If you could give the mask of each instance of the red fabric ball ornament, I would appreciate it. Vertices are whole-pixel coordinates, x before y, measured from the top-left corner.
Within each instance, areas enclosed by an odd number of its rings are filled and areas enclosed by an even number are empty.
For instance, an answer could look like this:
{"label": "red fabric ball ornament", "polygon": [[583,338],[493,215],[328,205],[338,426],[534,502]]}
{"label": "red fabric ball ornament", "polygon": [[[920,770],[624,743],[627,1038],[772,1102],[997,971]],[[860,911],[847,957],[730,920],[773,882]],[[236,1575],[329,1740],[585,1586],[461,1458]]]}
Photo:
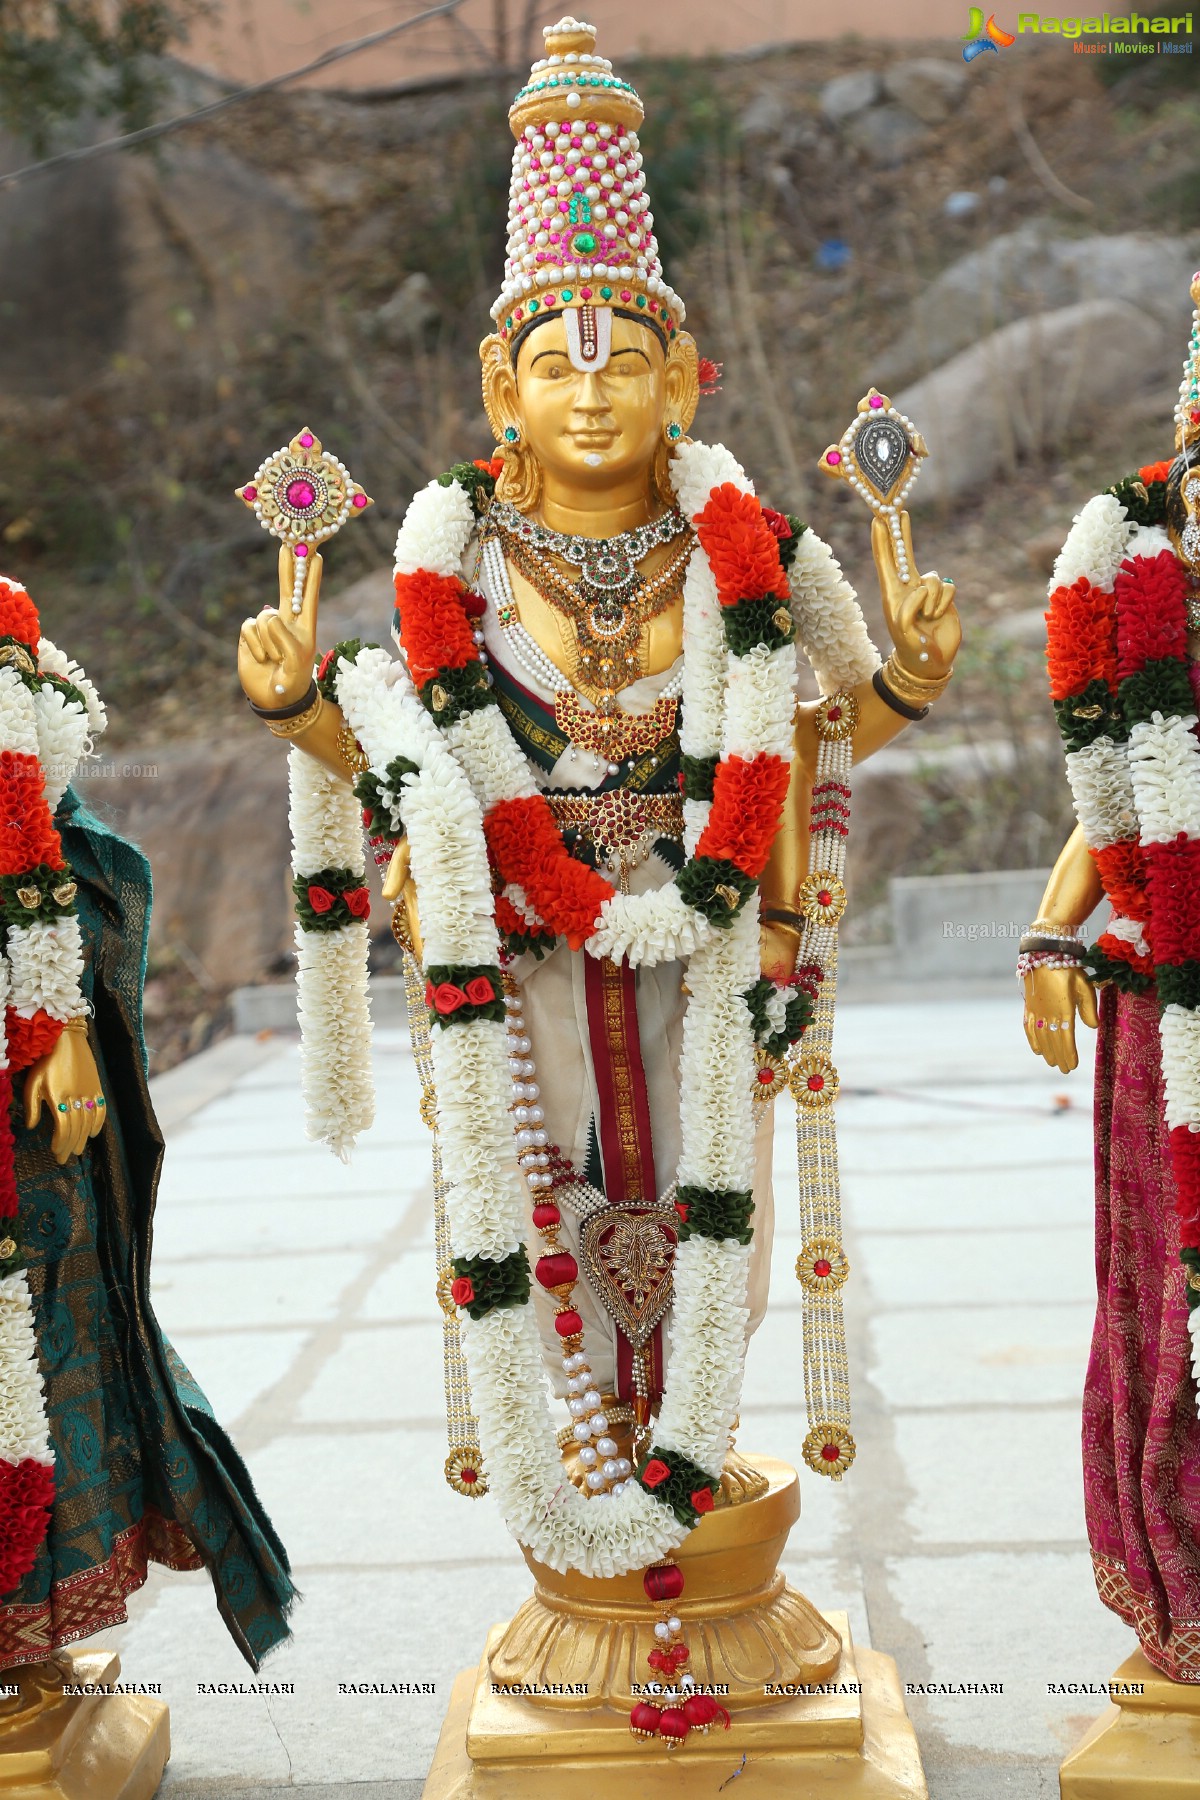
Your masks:
{"label": "red fabric ball ornament", "polygon": [[533,1207],[531,1216],[534,1225],[539,1231],[547,1229],[561,1222],[561,1213],[559,1207],[553,1203],[543,1202]]}
{"label": "red fabric ball ornament", "polygon": [[693,1694],[684,1704],[683,1711],[691,1727],[706,1733],[712,1724],[721,1719],[727,1731],[730,1727],[730,1714],[711,1695],[701,1694]]}
{"label": "red fabric ball ornament", "polygon": [[648,1653],[647,1662],[648,1666],[656,1671],[669,1672],[673,1665],[670,1657],[663,1649],[655,1648]]}
{"label": "red fabric ball ornament", "polygon": [[557,1252],[540,1257],[535,1266],[535,1276],[540,1285],[548,1289],[563,1285],[573,1284],[578,1278],[578,1265],[574,1256],[567,1252]]}
{"label": "red fabric ball ornament", "polygon": [[683,1572],[675,1564],[664,1564],[648,1568],[643,1575],[644,1592],[651,1601],[656,1603],[675,1600],[683,1594],[685,1583]]}
{"label": "red fabric ball ornament", "polygon": [[690,1724],[683,1710],[672,1706],[661,1713],[658,1729],[667,1749],[675,1748],[685,1740],[690,1730]]}
{"label": "red fabric ball ornament", "polygon": [[567,1309],[556,1316],[554,1323],[556,1332],[563,1338],[574,1336],[582,1332],[583,1324],[580,1314],[572,1309]]}
{"label": "red fabric ball ornament", "polygon": [[648,1739],[658,1735],[661,1714],[659,1708],[647,1702],[640,1702],[633,1707],[630,1716],[630,1731],[636,1737]]}

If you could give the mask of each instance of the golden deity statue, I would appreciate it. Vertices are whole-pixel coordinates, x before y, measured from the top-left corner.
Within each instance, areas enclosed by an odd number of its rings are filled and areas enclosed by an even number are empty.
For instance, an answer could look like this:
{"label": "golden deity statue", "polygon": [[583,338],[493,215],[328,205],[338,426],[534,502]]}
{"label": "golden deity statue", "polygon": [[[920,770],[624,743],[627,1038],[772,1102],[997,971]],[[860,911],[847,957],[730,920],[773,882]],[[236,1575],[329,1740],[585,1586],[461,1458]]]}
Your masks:
{"label": "golden deity statue", "polygon": [[[435,1132],[439,1296],[446,1316],[451,1487],[498,1501],[536,1579],[535,1593],[456,1688],[427,1795],[557,1794],[567,1760],[616,1793],[684,1792],[690,1759],[752,1752],[780,1794],[810,1774],[841,1795],[923,1795],[923,1777],[893,1669],[786,1585],[777,1563],[800,1503],[793,1469],[731,1449],[747,1340],[765,1312],[772,1222],[772,1098],[786,1084],[799,1101],[810,1467],[836,1479],[854,1459],[840,1294],[848,1266],[840,1243],[829,1048],[852,768],[922,716],[949,680],[961,635],[950,583],[916,570],[903,499],[924,444],[874,389],[822,464],[873,504],[872,548],[892,651],[881,667],[852,592],[826,545],[798,519],[762,505],[730,452],[691,439],[702,374],[682,303],[663,276],[638,144],[642,102],[597,50],[593,27],[564,18],[511,107],[514,153],[505,279],[480,356],[495,455],[458,465],[414,498],[396,544],[396,658],[358,642],[318,650],[319,545],[344,517],[348,478],[306,430],[239,493],[281,537],[280,606],[243,625],[238,670],[252,708],[289,744],[306,1089],[312,1132],[343,1150],[368,1118],[361,811],[406,954],[423,1115]],[[797,650],[816,670],[821,700],[797,701]],[[546,1378],[566,1422],[552,1422]]]}

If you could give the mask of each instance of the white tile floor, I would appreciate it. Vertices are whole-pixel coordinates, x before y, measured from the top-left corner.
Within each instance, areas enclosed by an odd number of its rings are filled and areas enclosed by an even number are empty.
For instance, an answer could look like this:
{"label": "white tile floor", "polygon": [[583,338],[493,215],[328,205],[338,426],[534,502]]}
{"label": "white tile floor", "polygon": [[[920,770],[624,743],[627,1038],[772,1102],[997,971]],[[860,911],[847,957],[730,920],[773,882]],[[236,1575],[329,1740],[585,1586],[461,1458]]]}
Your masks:
{"label": "white tile floor", "polygon": [[[1013,998],[843,1006],[839,1015],[840,1123],[852,1282],[849,1294],[859,1462],[840,1486],[809,1477],[785,1567],[818,1605],[848,1608],[855,1633],[896,1655],[907,1682],[1004,1682],[1003,1695],[910,1698],[909,1707],[929,1756],[934,1795],[1057,1793],[1053,1770],[1086,1721],[1077,1701],[1047,1697],[1047,1681],[1106,1679],[1133,1639],[1096,1601],[1083,1530],[1078,1410],[1091,1324],[1090,1073],[1052,1074],[1029,1056]],[[167,1788],[410,1780],[425,1774],[455,1669],[478,1658],[487,1626],[516,1609],[529,1578],[493,1506],[461,1501],[443,1484],[439,1313],[434,1301],[427,1135],[417,1119],[415,1072],[400,1034],[379,1032],[376,1046],[381,1118],[348,1168],[304,1140],[295,1043],[230,1051],[231,1086],[172,1129],[156,1227],[155,1299],[161,1321],[238,1441],[292,1556],[303,1595],[292,1640],[264,1673],[296,1684],[295,1696],[198,1696],[195,1683],[245,1676],[201,1577],[154,1576],[113,1641],[131,1679],[163,1680],[171,1700],[175,1748]],[[774,1306],[749,1353],[740,1443],[798,1462],[803,1435],[791,1117],[779,1109]],[[338,1695],[338,1682],[436,1682],[435,1694]]]}

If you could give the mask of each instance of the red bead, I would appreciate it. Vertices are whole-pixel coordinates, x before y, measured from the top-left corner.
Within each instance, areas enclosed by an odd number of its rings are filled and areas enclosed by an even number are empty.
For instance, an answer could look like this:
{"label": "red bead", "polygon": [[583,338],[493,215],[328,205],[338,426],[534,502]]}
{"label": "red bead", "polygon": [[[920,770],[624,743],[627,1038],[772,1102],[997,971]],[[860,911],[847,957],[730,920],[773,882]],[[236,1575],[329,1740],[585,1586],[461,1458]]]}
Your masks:
{"label": "red bead", "polygon": [[838,1446],[833,1444],[826,1444],[821,1451],[821,1455],[823,1459],[831,1462],[839,1459],[841,1453]]}
{"label": "red bead", "polygon": [[769,1085],[773,1083],[775,1078],[774,1072],[769,1068],[763,1068],[758,1073],[757,1080],[764,1085]]}
{"label": "red bead", "polygon": [[821,1092],[825,1085],[823,1076],[813,1074],[808,1079],[807,1084],[809,1091],[816,1092]]}
{"label": "red bead", "polygon": [[639,1702],[633,1708],[630,1715],[630,1727],[632,1734],[638,1737],[650,1738],[658,1734],[661,1709],[646,1702]]}
{"label": "red bead", "polygon": [[536,1204],[532,1210],[532,1219],[534,1226],[540,1231],[561,1223],[561,1211],[557,1205],[547,1202]]}
{"label": "red bead", "polygon": [[818,900],[821,906],[826,907],[830,906],[832,899],[831,891],[823,889],[818,892]]}
{"label": "red bead", "polygon": [[671,1647],[669,1654],[676,1667],[683,1667],[690,1659],[690,1651],[687,1645],[682,1643],[677,1643]]}
{"label": "red bead", "polygon": [[562,1338],[571,1337],[582,1332],[583,1323],[580,1315],[571,1308],[557,1314],[554,1322],[556,1331]]}
{"label": "red bead", "polygon": [[541,1256],[536,1263],[534,1272],[538,1283],[547,1289],[572,1284],[578,1279],[578,1265],[574,1256],[564,1250]]}
{"label": "red bead", "polygon": [[682,1709],[672,1707],[666,1709],[661,1713],[659,1721],[659,1732],[669,1747],[685,1741],[690,1729],[690,1724]]}
{"label": "red bead", "polygon": [[643,1576],[643,1587],[648,1598],[654,1602],[670,1601],[678,1598],[684,1591],[684,1574],[674,1563],[647,1568]]}
{"label": "red bead", "polygon": [[669,1671],[673,1664],[670,1656],[660,1648],[654,1648],[647,1657],[648,1666],[657,1671]]}
{"label": "red bead", "polygon": [[813,1271],[816,1276],[823,1278],[831,1274],[831,1265],[829,1261],[823,1258],[815,1261],[813,1267]]}
{"label": "red bead", "polygon": [[460,1470],[459,1478],[464,1484],[473,1485],[478,1479],[477,1471],[468,1467]]}
{"label": "red bead", "polygon": [[684,1704],[683,1711],[690,1727],[705,1732],[721,1711],[712,1695],[694,1694]]}

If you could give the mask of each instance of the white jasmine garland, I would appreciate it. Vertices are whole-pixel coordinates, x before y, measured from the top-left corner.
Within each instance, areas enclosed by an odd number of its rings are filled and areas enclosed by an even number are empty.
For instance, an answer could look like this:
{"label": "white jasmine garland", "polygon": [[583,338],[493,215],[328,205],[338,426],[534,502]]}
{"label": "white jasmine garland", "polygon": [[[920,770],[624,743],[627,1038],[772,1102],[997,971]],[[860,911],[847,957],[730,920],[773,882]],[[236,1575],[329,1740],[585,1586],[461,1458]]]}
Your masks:
{"label": "white jasmine garland", "polygon": [[38,651],[38,663],[41,671],[59,676],[69,682],[82,693],[92,736],[99,737],[108,725],[106,709],[94,685],[79,663],[70,658],[43,634],[40,639]]}
{"label": "white jasmine garland", "polygon": [[[303,1093],[308,1137],[327,1143],[344,1162],[359,1134],[370,1127],[375,1114],[371,1060],[371,1024],[367,985],[368,926],[365,920],[331,931],[306,930],[298,921],[295,931]],[[293,874],[298,878],[314,876],[324,869],[344,867],[365,874],[361,823],[352,790],[295,745],[289,753],[290,820],[293,840]]]}
{"label": "white jasmine garland", "polygon": [[85,708],[77,701],[71,700],[48,682],[33,695],[33,707],[37,746],[36,753],[42,768],[45,800],[53,815],[79,764],[92,748],[91,727]]}
{"label": "white jasmine garland", "polygon": [[870,678],[881,661],[872,643],[855,594],[828,545],[810,527],[801,534],[790,572],[791,606],[801,648],[811,664],[823,694],[846,690]]}
{"label": "white jasmine garland", "polygon": [[1200,750],[1194,734],[1198,722],[1194,714],[1166,719],[1156,711],[1149,720],[1136,722],[1129,734],[1128,760],[1143,842],[1172,842],[1181,832],[1192,838],[1200,837]]}
{"label": "white jasmine garland", "polygon": [[83,1011],[81,986],[83,954],[79,920],[73,914],[45,920],[37,920],[26,926],[10,926],[6,948],[12,978],[7,1002],[20,1016],[31,1017],[40,1007],[53,1019],[64,1023]]}
{"label": "white jasmine garland", "polygon": [[1084,577],[1093,587],[1111,591],[1118,570],[1129,553],[1129,545],[1133,530],[1123,505],[1112,494],[1100,494],[1090,499],[1077,515],[1054,567],[1050,587],[1069,586]]}
{"label": "white jasmine garland", "polygon": [[53,1460],[37,1354],[30,1293],[25,1272],[17,1271],[0,1278],[0,1460],[13,1464],[29,1460],[52,1466]]}
{"label": "white jasmine garland", "polygon": [[1099,850],[1138,834],[1137,811],[1126,746],[1106,735],[1081,750],[1067,753],[1065,758],[1068,779],[1075,804],[1076,815],[1089,848]]}
{"label": "white jasmine garland", "polygon": [[33,696],[17,669],[9,664],[0,668],[0,743],[15,754],[38,757],[38,740]]}
{"label": "white jasmine garland", "polygon": [[[430,965],[491,967],[500,961],[483,825],[485,813],[504,799],[527,798],[537,789],[497,707],[486,708],[440,733],[416,700],[404,671],[380,652],[363,653],[334,672],[339,703],[378,778],[399,755],[418,765],[400,795]],[[549,1566],[608,1578],[670,1555],[688,1535],[671,1510],[632,1481],[618,1495],[591,1500],[570,1484],[556,1446],[534,1307],[528,1303],[460,1321],[489,1482],[515,1535]],[[754,1168],[754,1051],[749,1009],[740,995],[758,978],[757,917],[751,906],[720,932],[689,906],[673,881],[663,888],[607,901],[588,946],[592,953],[641,964],[689,956],[690,1000],[681,1055],[681,1182],[737,1192],[752,1189]],[[431,1033],[453,1255],[503,1258],[524,1242],[528,1199],[515,1156],[505,1026],[479,1017],[452,1018]],[[662,1455],[683,1454],[719,1479],[738,1402],[748,1319],[748,1248],[696,1236],[678,1249],[667,1386],[655,1442]],[[713,574],[699,546],[690,561],[684,592],[684,748],[688,755],[713,756],[735,743],[739,754],[792,756],[795,651],[735,659],[728,649]],[[425,488],[411,507],[397,543],[397,572],[458,573],[475,520],[459,484]],[[861,649],[862,617],[835,564],[810,550],[811,572],[799,585],[812,601],[812,615],[793,596],[807,635],[839,675],[876,666]],[[722,481],[750,487],[734,459],[720,447],[687,445],[676,454],[674,473],[681,505],[693,519]],[[706,802],[684,805],[691,850],[710,811]],[[527,917],[526,895],[509,894]]]}

